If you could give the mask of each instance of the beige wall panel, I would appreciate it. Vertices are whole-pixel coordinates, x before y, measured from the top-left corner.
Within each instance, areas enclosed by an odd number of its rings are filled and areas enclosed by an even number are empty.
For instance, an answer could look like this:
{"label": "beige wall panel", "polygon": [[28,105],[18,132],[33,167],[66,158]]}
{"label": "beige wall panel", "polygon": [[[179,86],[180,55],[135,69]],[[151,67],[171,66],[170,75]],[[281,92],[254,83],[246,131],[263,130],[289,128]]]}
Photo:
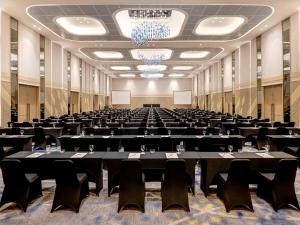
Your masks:
{"label": "beige wall panel", "polygon": [[77,92],[73,92],[73,90],[70,94],[70,100],[71,110],[71,114],[75,113],[79,113],[79,93]]}
{"label": "beige wall panel", "polygon": [[52,114],[56,116],[66,114],[68,113],[67,107],[68,97],[67,99],[68,94],[66,90],[58,89],[53,88],[52,91]]}
{"label": "beige wall panel", "polygon": [[39,88],[34,86],[23,85],[19,85],[19,96],[18,115],[18,120],[19,122],[28,121],[32,121],[33,118],[38,118],[39,112],[38,98]]}
{"label": "beige wall panel", "polygon": [[291,121],[294,121],[296,124],[296,126],[300,126],[300,81],[293,81],[295,82],[291,82],[291,94],[290,98],[291,110]]}
{"label": "beige wall panel", "polygon": [[274,85],[272,86],[266,86],[263,88],[264,90],[263,112],[262,114],[264,118],[268,118],[272,119],[271,108],[272,104],[274,104],[274,109],[275,109],[273,121],[283,121],[283,106],[282,89],[282,85]]}
{"label": "beige wall panel", "polygon": [[224,112],[227,113],[232,113],[232,92],[225,92],[224,95],[225,96],[224,101],[225,99],[224,104]]}
{"label": "beige wall panel", "polygon": [[250,114],[251,109],[250,104],[250,99],[251,95],[250,94],[251,92],[250,88],[245,88],[247,89],[243,89],[239,90],[240,105],[240,109],[239,114],[246,117],[247,115],[248,117],[251,113]]}
{"label": "beige wall panel", "polygon": [[11,121],[11,110],[10,112],[11,104],[11,88],[10,82],[2,81],[1,84],[1,126],[7,126],[7,122]]}

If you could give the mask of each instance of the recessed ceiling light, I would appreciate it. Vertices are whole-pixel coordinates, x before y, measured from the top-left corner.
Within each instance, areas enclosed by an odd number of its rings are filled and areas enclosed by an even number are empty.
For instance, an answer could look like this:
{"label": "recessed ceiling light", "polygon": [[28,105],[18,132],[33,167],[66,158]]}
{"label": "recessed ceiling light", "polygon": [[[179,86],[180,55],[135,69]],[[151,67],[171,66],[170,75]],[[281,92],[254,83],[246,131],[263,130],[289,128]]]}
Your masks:
{"label": "recessed ceiling light", "polygon": [[175,66],[174,65],[173,70],[189,70],[193,69],[193,66]]}
{"label": "recessed ceiling light", "polygon": [[123,58],[123,54],[119,52],[111,51],[95,51],[93,54],[99,58],[104,59],[119,59]]}
{"label": "recessed ceiling light", "polygon": [[127,66],[111,66],[110,68],[113,70],[131,70],[131,67]]}
{"label": "recessed ceiling light", "polygon": [[107,31],[102,22],[97,19],[89,17],[83,16],[78,16],[80,17],[73,16],[75,17],[57,17],[56,21],[60,27],[61,26],[64,29],[69,33],[74,35],[85,36],[99,36],[103,35],[107,33]]}
{"label": "recessed ceiling light", "polygon": [[170,59],[173,51],[169,49],[134,49],[130,51],[131,54],[133,59],[140,60],[141,60],[141,56],[146,58],[149,59],[153,59],[154,56],[158,56],[163,55],[163,60],[167,60]]}
{"label": "recessed ceiling light", "polygon": [[196,35],[225,35],[230,34],[237,30],[240,26],[246,22],[245,18],[238,16],[217,16],[212,17],[209,17],[200,21],[198,25],[195,30]]}
{"label": "recessed ceiling light", "polygon": [[143,71],[163,71],[167,69],[167,66],[165,65],[138,65],[137,68],[138,70]]}
{"label": "recessed ceiling light", "polygon": [[146,74],[140,74],[141,77],[146,78],[161,78],[165,75],[161,73],[152,73],[154,74],[150,74],[144,75]]}
{"label": "recessed ceiling light", "polygon": [[186,52],[182,52],[179,57],[185,59],[199,59],[204,58],[208,56],[210,52],[208,51],[184,51]]}
{"label": "recessed ceiling light", "polygon": [[120,77],[136,77],[136,75],[134,74],[119,74]]}
{"label": "recessed ceiling light", "polygon": [[[129,10],[127,8],[126,10],[122,10],[116,13],[114,17],[123,36],[127,38],[131,38],[132,29],[136,27],[143,22],[152,21],[153,21],[153,18],[149,17],[137,18],[131,18],[129,14]],[[155,21],[159,22],[161,24],[168,26],[170,29],[170,34],[165,38],[173,38],[177,37],[180,33],[183,27],[184,22],[186,18],[186,16],[183,12],[178,10],[172,9],[172,13],[170,17],[161,17],[155,18]]]}
{"label": "recessed ceiling light", "polygon": [[170,74],[167,76],[172,77],[183,77],[185,75],[183,74]]}

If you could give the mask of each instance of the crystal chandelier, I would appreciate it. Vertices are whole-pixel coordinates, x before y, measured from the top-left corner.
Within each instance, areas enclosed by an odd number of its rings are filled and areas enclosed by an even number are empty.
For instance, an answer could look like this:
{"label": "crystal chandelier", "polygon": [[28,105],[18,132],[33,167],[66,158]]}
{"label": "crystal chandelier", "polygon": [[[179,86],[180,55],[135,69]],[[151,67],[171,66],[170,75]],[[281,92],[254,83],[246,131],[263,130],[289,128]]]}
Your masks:
{"label": "crystal chandelier", "polygon": [[144,21],[136,27],[132,29],[131,36],[133,41],[135,45],[140,46],[141,46],[149,42],[149,41],[158,40],[166,38],[170,35],[170,28],[167,26],[158,22],[152,21]]}
{"label": "crystal chandelier", "polygon": [[131,9],[133,10],[128,10],[129,17],[132,18],[137,19],[144,18],[142,19],[149,18],[167,18],[171,17],[172,13],[172,10],[164,9]]}
{"label": "crystal chandelier", "polygon": [[147,57],[144,55],[140,53],[141,54],[138,54],[139,59],[143,61],[144,64],[149,65],[157,65],[161,64],[161,62],[165,59],[165,55],[163,54],[154,54],[149,57]]}

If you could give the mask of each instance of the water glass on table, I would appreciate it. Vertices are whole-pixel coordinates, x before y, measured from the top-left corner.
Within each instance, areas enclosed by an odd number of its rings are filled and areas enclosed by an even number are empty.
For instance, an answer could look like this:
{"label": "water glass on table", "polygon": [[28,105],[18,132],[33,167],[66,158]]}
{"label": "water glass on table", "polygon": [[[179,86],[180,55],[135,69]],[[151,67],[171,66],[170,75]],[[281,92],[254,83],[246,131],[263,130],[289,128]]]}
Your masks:
{"label": "water glass on table", "polygon": [[94,145],[89,145],[89,149],[91,155],[92,153],[93,155]]}
{"label": "water glass on table", "polygon": [[228,149],[230,153],[231,154],[233,150],[233,145],[228,145]]}

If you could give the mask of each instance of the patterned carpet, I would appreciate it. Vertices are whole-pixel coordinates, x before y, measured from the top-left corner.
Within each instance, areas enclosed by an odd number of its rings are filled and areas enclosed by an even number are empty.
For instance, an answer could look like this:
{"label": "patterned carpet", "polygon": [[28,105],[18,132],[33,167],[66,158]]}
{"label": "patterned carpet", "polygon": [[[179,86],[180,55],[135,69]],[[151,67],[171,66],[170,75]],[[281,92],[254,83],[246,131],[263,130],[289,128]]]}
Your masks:
{"label": "patterned carpet", "polygon": [[[43,196],[32,203],[28,208],[26,213],[24,213],[13,205],[13,204],[7,208],[2,207],[0,214],[0,224],[5,224],[28,225],[32,224],[37,225],[55,224],[86,225],[91,224],[112,225],[116,224],[127,225],[137,225],[141,224],[146,225],[178,225],[188,225],[229,224],[239,224],[243,225],[248,224],[279,224],[283,225],[296,224],[300,224],[300,213],[292,209],[283,209],[276,213],[270,205],[256,196],[255,192],[251,192],[255,213],[244,210],[233,210],[229,213],[226,213],[223,203],[217,197],[215,193],[211,193],[206,199],[199,188],[200,170],[197,168],[197,173],[196,196],[189,195],[189,200],[191,212],[189,213],[179,210],[168,210],[163,213],[161,212],[160,183],[147,183],[146,188],[151,191],[146,193],[145,214],[134,210],[126,210],[117,214],[118,194],[114,194],[110,197],[107,197],[106,178],[104,184],[105,186],[98,197],[93,193],[83,201],[79,213],[77,214],[67,209],[58,210],[51,214],[50,212],[55,188],[55,181],[43,181]],[[297,197],[300,201],[300,172],[298,170],[296,184]],[[2,196],[3,184],[1,176],[0,191]],[[93,189],[94,185],[90,183],[90,188]],[[105,178],[108,176],[104,173]]]}

